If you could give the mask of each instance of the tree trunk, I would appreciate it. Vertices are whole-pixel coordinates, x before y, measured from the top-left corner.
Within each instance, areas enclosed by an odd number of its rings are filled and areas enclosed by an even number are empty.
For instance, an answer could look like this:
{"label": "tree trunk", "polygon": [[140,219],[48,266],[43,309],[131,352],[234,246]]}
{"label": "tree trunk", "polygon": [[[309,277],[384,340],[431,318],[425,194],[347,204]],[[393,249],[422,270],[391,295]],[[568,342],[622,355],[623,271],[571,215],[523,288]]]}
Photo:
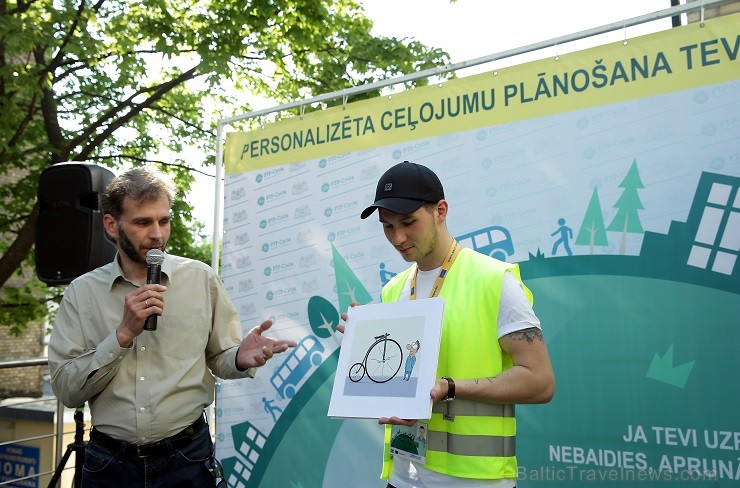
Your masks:
{"label": "tree trunk", "polygon": [[15,271],[20,268],[22,263],[30,251],[34,243],[35,235],[35,226],[39,210],[39,203],[37,201],[26,221],[18,233],[14,241],[8,249],[6,253],[0,258],[0,287],[4,286],[5,284]]}
{"label": "tree trunk", "polygon": [[619,253],[621,255],[625,255],[626,249],[626,243],[628,231],[627,232],[628,226],[629,215],[628,213],[625,217],[624,226],[620,244]]}

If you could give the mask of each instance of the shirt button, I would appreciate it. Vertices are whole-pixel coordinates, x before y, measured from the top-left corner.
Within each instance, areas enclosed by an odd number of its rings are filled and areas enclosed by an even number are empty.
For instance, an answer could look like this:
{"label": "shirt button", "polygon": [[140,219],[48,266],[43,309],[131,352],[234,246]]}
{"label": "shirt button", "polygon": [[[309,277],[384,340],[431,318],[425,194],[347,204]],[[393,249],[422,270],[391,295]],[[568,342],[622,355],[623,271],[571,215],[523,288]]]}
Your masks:
{"label": "shirt button", "polygon": [[145,351],[146,349],[143,345],[140,349],[141,351]]}
{"label": "shirt button", "polygon": [[145,377],[143,376],[139,378],[141,379],[139,380],[144,381],[145,379]]}
{"label": "shirt button", "polygon": [[143,436],[141,438],[140,436],[140,440],[143,441],[141,442],[146,441],[147,438]]}
{"label": "shirt button", "polygon": [[139,412],[144,412],[145,410],[144,406],[143,408],[142,406],[139,410],[141,411]]}
{"label": "shirt button", "polygon": [[113,353],[109,353],[109,357],[112,358],[116,355]]}

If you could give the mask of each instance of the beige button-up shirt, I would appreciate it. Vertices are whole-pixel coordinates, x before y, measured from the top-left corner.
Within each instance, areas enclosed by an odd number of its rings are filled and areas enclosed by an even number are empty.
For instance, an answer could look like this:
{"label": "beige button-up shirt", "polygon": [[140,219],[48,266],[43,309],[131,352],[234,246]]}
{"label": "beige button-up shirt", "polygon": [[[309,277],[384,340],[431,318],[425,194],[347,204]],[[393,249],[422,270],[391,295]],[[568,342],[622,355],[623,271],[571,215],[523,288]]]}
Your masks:
{"label": "beige button-up shirt", "polygon": [[145,331],[135,339],[132,348],[120,348],[115,331],[122,317],[125,296],[138,286],[125,279],[117,258],[111,263],[79,277],[68,286],[57,314],[49,343],[49,359],[52,389],[61,402],[71,408],[88,402],[94,427],[115,438],[138,444],[155,442],[178,432],[191,424],[214,399],[215,375],[225,379],[253,377],[255,370],[239,371],[236,367],[236,354],[242,335],[237,313],[221,281],[210,267],[200,262],[167,254],[162,266],[162,284],[168,287],[164,294],[164,314],[158,318],[157,331]]}

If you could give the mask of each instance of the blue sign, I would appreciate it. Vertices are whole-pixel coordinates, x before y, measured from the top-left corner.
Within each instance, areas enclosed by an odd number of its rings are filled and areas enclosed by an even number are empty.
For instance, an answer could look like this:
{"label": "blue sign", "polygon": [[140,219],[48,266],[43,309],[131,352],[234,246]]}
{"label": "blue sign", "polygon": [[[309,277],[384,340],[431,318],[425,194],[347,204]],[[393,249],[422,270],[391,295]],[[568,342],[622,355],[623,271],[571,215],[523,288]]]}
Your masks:
{"label": "blue sign", "polygon": [[36,447],[32,447],[16,444],[0,445],[0,482],[17,481],[7,484],[3,484],[4,487],[13,488],[39,488],[38,480],[40,453],[40,449]]}

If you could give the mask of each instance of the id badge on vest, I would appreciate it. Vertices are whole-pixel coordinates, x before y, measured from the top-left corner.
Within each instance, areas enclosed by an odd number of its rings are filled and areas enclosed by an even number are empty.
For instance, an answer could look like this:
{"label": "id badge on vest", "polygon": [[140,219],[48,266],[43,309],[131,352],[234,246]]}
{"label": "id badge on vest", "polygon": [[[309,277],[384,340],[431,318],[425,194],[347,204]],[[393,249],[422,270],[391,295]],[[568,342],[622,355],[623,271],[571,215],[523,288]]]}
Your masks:
{"label": "id badge on vest", "polygon": [[426,464],[427,436],[428,429],[427,422],[417,421],[414,425],[410,427],[398,425],[391,425],[391,432],[390,453],[395,456],[419,463]]}

